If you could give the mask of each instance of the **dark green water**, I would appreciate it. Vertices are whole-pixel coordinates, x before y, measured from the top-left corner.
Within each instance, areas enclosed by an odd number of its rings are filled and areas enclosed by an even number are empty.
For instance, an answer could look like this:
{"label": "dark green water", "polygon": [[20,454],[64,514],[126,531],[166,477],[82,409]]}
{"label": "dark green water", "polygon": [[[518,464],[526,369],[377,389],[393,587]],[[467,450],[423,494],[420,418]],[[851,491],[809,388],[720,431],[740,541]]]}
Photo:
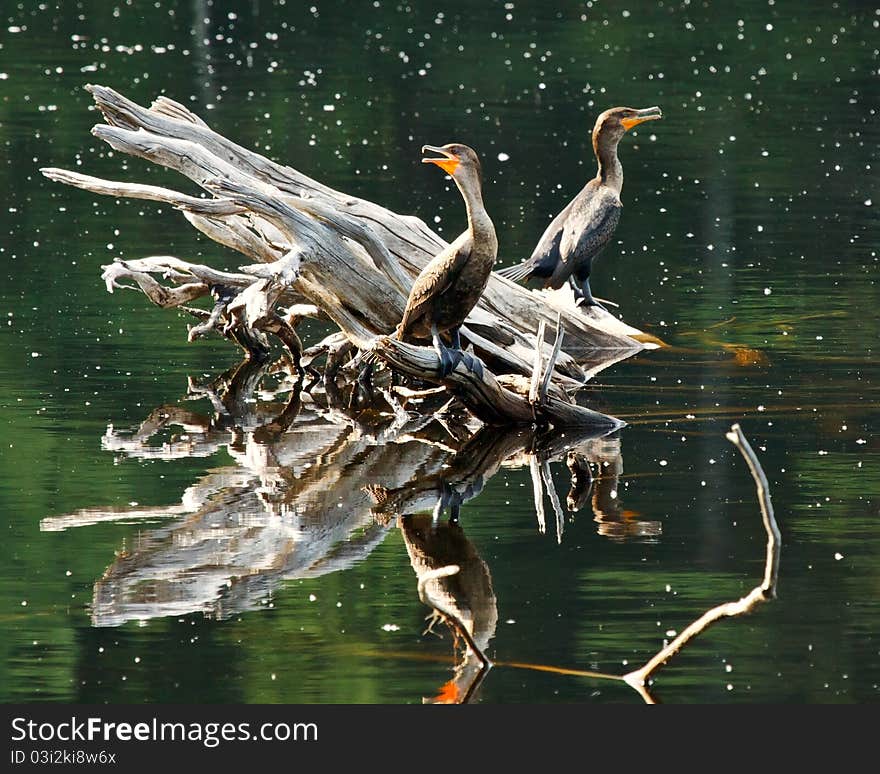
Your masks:
{"label": "dark green water", "polygon": [[[880,698],[880,490],[878,315],[878,13],[871,4],[779,2],[630,4],[517,2],[355,5],[254,2],[6,4],[0,22],[0,178],[6,195],[0,216],[0,501],[0,701],[420,703],[453,677],[454,643],[442,624],[429,634],[401,529],[375,526],[350,507],[361,485],[394,477],[382,448],[327,423],[326,447],[353,450],[348,467],[328,457],[278,459],[274,469],[293,489],[315,476],[314,492],[273,508],[258,493],[271,488],[258,448],[221,433],[183,458],[162,453],[161,438],[137,455],[119,443],[158,407],[179,402],[190,378],[206,382],[237,362],[236,351],[215,339],[186,344],[186,320],[131,293],[105,293],[99,267],[115,258],[167,254],[234,268],[241,258],[202,238],[168,207],[96,196],[46,181],[37,169],[56,165],[107,177],[190,188],[174,174],[111,153],[88,132],[98,118],[82,85],[101,82],[146,105],[161,92],[190,106],[218,131],[337,188],[423,218],[450,239],[463,228],[458,195],[418,162],[422,143],[468,142],[483,155],[487,205],[499,229],[504,266],[528,254],[548,221],[593,173],[588,134],[597,113],[611,105],[661,106],[665,116],[623,140],[624,214],[613,244],[596,265],[593,292],[618,303],[621,317],[671,345],[605,369],[585,392],[590,405],[628,421],[619,438],[621,473],[611,495],[568,516],[560,544],[553,525],[539,532],[527,467],[503,466],[462,509],[461,530],[491,577],[496,615],[486,650],[496,663],[476,693],[482,703],[641,702],[626,684],[557,670],[583,670],[621,675],[639,666],[709,608],[747,595],[763,578],[766,540],[748,470],[723,433],[740,422],[766,470],[782,536],[777,598],[707,629],[655,675],[654,698],[670,703],[873,702]],[[141,605],[114,619],[101,595],[128,559]],[[121,517],[57,531],[58,518],[84,509],[127,510]],[[204,492],[233,505],[216,524],[191,501]],[[336,498],[344,505],[336,522],[313,517]],[[551,468],[563,502],[569,473],[558,461]],[[420,459],[421,444],[400,444],[399,459]],[[179,405],[209,415],[203,401]]]}

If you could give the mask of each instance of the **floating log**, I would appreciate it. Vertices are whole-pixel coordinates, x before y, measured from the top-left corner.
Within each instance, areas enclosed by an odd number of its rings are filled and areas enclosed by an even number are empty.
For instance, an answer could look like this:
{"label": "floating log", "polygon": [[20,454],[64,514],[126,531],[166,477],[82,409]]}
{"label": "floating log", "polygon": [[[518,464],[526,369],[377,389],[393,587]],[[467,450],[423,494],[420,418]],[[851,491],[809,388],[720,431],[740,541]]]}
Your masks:
{"label": "floating log", "polygon": [[[216,132],[183,105],[161,96],[147,109],[106,86],[87,85],[106,122],[93,126],[92,133],[116,150],[176,170],[203,188],[210,196],[196,197],[162,187],[105,180],[55,167],[40,170],[49,179],[100,194],[151,200],[175,206],[192,225],[211,239],[246,256],[252,262],[233,271],[222,271],[167,255],[120,261],[103,267],[106,289],[135,288],[159,306],[182,308],[199,320],[189,331],[190,341],[212,330],[239,343],[251,356],[266,357],[271,336],[281,340],[298,366],[304,350],[293,327],[304,314],[334,322],[352,348],[348,355],[369,351],[403,373],[438,382],[430,347],[398,346],[385,338],[399,324],[413,278],[447,244],[418,217],[398,214],[372,202],[335,191],[300,172],[244,148]],[[586,424],[603,416],[584,412],[571,401],[561,400],[546,389],[551,383],[571,393],[599,368],[641,351],[650,337],[628,326],[602,308],[578,309],[566,295],[530,291],[494,273],[484,294],[461,328],[462,340],[487,366],[483,383],[456,370],[443,384],[456,383],[456,392],[477,416],[496,424],[539,423]],[[539,402],[499,384],[494,375],[532,376],[536,349],[540,360],[554,359],[543,380],[546,399]],[[566,337],[562,349],[537,334],[544,327]],[[213,296],[212,310],[190,307],[195,300]],[[291,307],[307,312],[290,315]]]}

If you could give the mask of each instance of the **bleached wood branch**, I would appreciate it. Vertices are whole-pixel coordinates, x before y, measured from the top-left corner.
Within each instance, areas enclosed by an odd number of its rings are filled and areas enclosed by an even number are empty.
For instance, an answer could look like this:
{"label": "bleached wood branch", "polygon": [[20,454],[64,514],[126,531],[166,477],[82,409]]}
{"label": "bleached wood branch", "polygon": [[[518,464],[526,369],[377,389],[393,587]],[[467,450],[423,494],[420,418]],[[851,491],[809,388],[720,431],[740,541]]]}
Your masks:
{"label": "bleached wood branch", "polygon": [[[264,295],[260,314],[239,316],[237,326],[230,326],[228,310],[215,306],[214,329],[246,345],[269,332],[295,344],[288,327],[275,322],[275,304],[311,304],[335,322],[353,345],[364,350],[376,336],[390,333],[399,321],[412,279],[446,243],[418,217],[397,214],[377,204],[335,190],[290,167],[272,161],[221,136],[187,108],[167,97],[158,97],[150,107],[142,107],[106,86],[87,85],[106,122],[93,127],[93,134],[121,153],[136,156],[178,171],[214,197],[192,196],[160,187],[110,181],[52,167],[42,170],[49,179],[101,194],[155,200],[179,208],[192,225],[217,242],[247,255],[254,263],[273,263],[294,249],[303,257],[302,272],[271,287],[236,277],[209,278],[204,267],[189,268],[178,262],[178,274],[155,275],[162,270],[128,261],[105,273],[109,290],[129,280],[154,302],[166,307],[182,306],[211,291],[211,283],[239,289],[250,288],[249,296]],[[544,378],[567,388],[584,382],[585,373],[577,361],[586,358],[591,364],[588,373],[596,373],[605,358],[610,363],[640,351],[639,333],[601,310],[585,312],[568,303],[529,291],[494,274],[484,295],[462,328],[462,337],[496,373],[530,374],[535,350],[552,352],[536,335],[540,322],[558,325],[555,367],[544,370]],[[563,330],[572,352],[560,349]],[[211,315],[206,311],[200,315],[202,327]],[[261,323],[255,330],[249,327],[255,319]]]}
{"label": "bleached wood branch", "polygon": [[653,698],[645,688],[651,675],[678,653],[691,641],[719,619],[741,615],[752,610],[758,605],[775,597],[781,544],[781,534],[775,519],[769,493],[769,486],[761,464],[744,435],[739,424],[734,424],[725,437],[739,449],[746,461],[756,485],[759,504],[762,514],[763,525],[767,535],[764,576],[761,583],[740,599],[722,604],[708,610],[688,626],[665,647],[639,669],[624,675],[624,680],[638,691],[648,703],[653,703]]}

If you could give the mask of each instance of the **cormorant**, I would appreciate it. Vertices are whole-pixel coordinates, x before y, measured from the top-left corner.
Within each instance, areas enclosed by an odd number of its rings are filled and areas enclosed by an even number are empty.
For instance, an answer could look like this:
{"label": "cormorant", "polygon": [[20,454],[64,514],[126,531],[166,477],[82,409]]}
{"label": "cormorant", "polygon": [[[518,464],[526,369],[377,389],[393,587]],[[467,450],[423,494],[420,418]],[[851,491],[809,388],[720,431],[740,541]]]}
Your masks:
{"label": "cormorant", "polygon": [[[422,159],[423,163],[435,164],[451,176],[462,194],[467,210],[468,228],[424,267],[413,284],[402,319],[395,334],[400,341],[408,338],[431,339],[441,361],[441,376],[447,376],[462,359],[473,372],[483,374],[480,362],[461,351],[459,328],[484,291],[496,259],[498,246],[495,228],[483,204],[481,166],[474,149],[459,143],[452,143],[441,147],[424,145],[421,151],[441,154],[441,158],[431,157]],[[446,348],[441,337],[445,332],[451,336],[452,349]]]}
{"label": "cormorant", "polygon": [[597,173],[548,226],[529,259],[519,264],[502,269],[498,273],[514,281],[542,280],[542,287],[560,289],[568,279],[580,305],[604,307],[592,297],[589,280],[593,262],[610,240],[618,223],[622,206],[620,198],[623,182],[623,169],[617,155],[617,146],[626,131],[645,121],[662,118],[659,107],[640,109],[616,107],[605,111],[597,118],[592,133],[592,145],[598,164]]}

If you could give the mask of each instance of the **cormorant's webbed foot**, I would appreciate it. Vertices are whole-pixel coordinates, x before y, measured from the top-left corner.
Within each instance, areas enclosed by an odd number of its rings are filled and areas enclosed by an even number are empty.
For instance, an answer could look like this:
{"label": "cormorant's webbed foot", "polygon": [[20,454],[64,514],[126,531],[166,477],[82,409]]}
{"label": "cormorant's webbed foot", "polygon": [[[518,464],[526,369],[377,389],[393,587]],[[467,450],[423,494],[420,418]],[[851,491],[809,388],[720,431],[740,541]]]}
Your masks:
{"label": "cormorant's webbed foot", "polygon": [[461,358],[468,370],[475,374],[481,381],[483,377],[483,365],[481,360],[477,357],[469,353],[461,352]]}
{"label": "cormorant's webbed foot", "polygon": [[459,363],[463,363],[467,369],[481,379],[483,378],[483,365],[481,360],[477,357],[461,350],[443,347],[442,351],[438,350],[441,365],[439,377],[444,378],[454,371]]}
{"label": "cormorant's webbed foot", "polygon": [[589,277],[583,281],[579,294],[576,291],[576,305],[585,307],[590,306],[595,306],[604,311],[608,311],[603,305],[594,298],[591,292],[589,281]]}
{"label": "cormorant's webbed foot", "polygon": [[460,359],[460,350],[451,350],[445,346],[435,326],[432,329],[432,343],[440,361],[439,375],[443,379],[452,372]]}
{"label": "cormorant's webbed foot", "polygon": [[458,352],[458,356],[455,362],[463,362],[469,371],[477,375],[481,380],[483,377],[483,365],[479,358],[463,351],[460,338],[460,329],[459,327],[450,330],[453,348]]}
{"label": "cormorant's webbed foot", "polygon": [[453,350],[441,345],[442,348],[436,349],[440,360],[440,367],[439,374],[441,378],[445,378],[454,370],[461,358],[462,353],[458,350]]}
{"label": "cormorant's webbed foot", "polygon": [[576,306],[588,307],[591,306],[607,311],[606,307],[594,298],[589,299],[582,297],[576,301]]}
{"label": "cormorant's webbed foot", "polygon": [[460,362],[464,363],[467,369],[482,379],[483,375],[483,365],[479,358],[463,351],[460,347],[461,343],[457,328],[451,332],[453,347],[449,348],[444,345],[440,336],[435,327],[432,331],[432,342],[440,360],[440,369],[439,374],[441,378],[447,377],[457,366]]}

